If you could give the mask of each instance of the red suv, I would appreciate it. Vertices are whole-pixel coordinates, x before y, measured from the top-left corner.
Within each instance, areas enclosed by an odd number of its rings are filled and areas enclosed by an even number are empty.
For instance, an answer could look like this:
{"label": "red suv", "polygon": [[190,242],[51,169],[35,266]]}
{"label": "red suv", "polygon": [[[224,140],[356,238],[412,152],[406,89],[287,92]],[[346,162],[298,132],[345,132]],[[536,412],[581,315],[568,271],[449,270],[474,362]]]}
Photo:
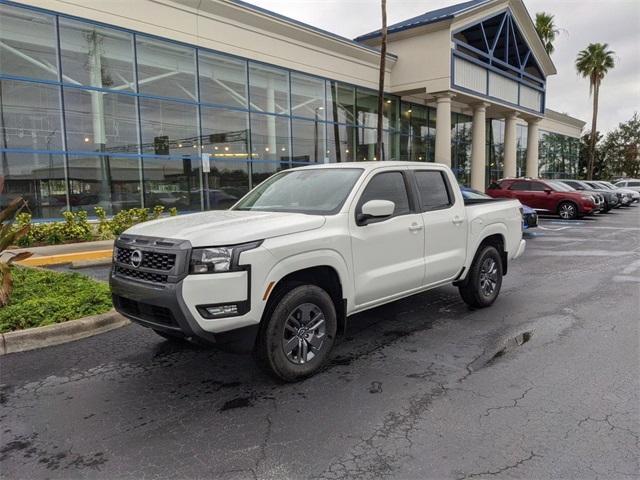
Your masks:
{"label": "red suv", "polygon": [[504,179],[490,185],[486,193],[492,197],[518,199],[521,203],[537,210],[558,214],[562,219],[575,219],[593,212],[597,210],[596,200],[591,196],[574,190],[568,191],[553,182],[536,179]]}

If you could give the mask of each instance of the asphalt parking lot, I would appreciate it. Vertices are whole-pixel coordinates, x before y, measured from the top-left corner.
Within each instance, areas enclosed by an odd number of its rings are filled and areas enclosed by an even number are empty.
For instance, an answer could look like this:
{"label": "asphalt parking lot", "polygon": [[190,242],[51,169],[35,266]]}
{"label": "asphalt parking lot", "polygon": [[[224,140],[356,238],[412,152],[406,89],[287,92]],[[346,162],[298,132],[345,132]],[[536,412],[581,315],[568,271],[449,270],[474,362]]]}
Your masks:
{"label": "asphalt parking lot", "polygon": [[348,334],[338,346],[329,368],[300,384],[280,384],[263,374],[250,357],[190,346],[173,346],[146,329],[133,325],[77,342],[1,358],[0,472],[4,478],[75,478],[368,479],[384,477],[407,479],[551,478],[610,479],[640,478],[640,206],[574,222],[546,218],[530,237],[525,257],[511,264],[499,300],[489,309],[469,311],[453,287],[441,288],[352,317]]}

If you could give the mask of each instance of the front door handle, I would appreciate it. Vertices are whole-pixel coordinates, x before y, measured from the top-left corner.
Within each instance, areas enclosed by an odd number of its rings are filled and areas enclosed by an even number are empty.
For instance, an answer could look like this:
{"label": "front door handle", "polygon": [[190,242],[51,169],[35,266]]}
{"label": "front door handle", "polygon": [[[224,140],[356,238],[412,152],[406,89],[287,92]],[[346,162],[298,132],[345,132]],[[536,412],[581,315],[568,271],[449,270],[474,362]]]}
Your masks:
{"label": "front door handle", "polygon": [[456,217],[453,218],[452,221],[453,224],[458,225],[462,224],[464,220],[461,218],[456,216]]}
{"label": "front door handle", "polygon": [[416,232],[420,231],[424,228],[423,226],[416,223],[413,223],[408,227],[411,232]]}

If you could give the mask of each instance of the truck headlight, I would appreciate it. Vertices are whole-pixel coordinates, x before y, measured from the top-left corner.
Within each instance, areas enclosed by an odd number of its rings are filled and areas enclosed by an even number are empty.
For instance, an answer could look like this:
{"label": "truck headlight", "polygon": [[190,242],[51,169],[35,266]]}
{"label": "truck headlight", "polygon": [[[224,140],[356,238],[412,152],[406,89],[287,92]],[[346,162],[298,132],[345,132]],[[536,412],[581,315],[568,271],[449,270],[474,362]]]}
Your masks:
{"label": "truck headlight", "polygon": [[233,271],[239,269],[238,259],[241,253],[258,247],[262,242],[254,242],[232,246],[218,247],[196,248],[192,250],[189,272],[194,274],[217,273]]}

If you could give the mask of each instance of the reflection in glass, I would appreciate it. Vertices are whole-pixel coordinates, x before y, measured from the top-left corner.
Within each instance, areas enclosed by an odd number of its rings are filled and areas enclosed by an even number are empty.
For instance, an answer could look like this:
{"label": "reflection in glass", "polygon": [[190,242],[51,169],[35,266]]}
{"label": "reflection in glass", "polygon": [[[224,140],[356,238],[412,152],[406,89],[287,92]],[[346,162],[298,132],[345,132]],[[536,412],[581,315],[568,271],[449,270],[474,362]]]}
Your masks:
{"label": "reflection in glass", "polygon": [[355,155],[354,135],[356,130],[355,127],[345,125],[333,124],[327,124],[327,156],[330,162],[349,162],[354,161]]}
{"label": "reflection in glass", "polygon": [[453,123],[452,138],[452,169],[459,182],[464,185],[469,185],[470,181],[471,163],[472,118],[466,115],[453,113],[452,116]]}
{"label": "reflection in glass", "polygon": [[292,119],[292,128],[293,132],[292,139],[293,152],[292,161],[297,162],[324,163],[327,156],[325,144],[325,125],[323,122]]}
{"label": "reflection in glass", "polygon": [[199,51],[198,55],[200,86],[200,100],[203,102],[223,105],[240,108],[248,108],[246,61],[222,55],[213,54],[209,52]]}
{"label": "reflection in glass", "polygon": [[108,215],[114,214],[123,209],[136,208],[141,207],[141,183],[139,157],[87,156],[78,156],[70,155],[68,162],[69,190],[69,202],[72,209],[79,210],[87,210],[90,214],[94,214],[93,208],[97,206],[104,208]]}
{"label": "reflection in glass", "polygon": [[95,87],[126,91],[135,91],[134,79],[133,36],[128,33],[84,22],[60,18],[60,39],[62,71],[66,78],[67,83],[86,85]]}
{"label": "reflection in glass", "polygon": [[137,117],[134,97],[127,95],[116,94],[72,88],[64,88],[65,122],[67,138],[67,149],[73,151],[89,150],[103,152],[117,152],[138,153],[138,143]]}
{"label": "reflection in glass", "polygon": [[345,85],[331,80],[327,85],[327,117],[329,121],[340,123],[355,124],[355,88],[351,86]]}
{"label": "reflection in glass", "polygon": [[157,157],[143,157],[143,166],[145,205],[149,206],[162,205],[167,209],[175,207],[181,212],[196,211],[201,210],[201,195],[202,191],[201,178],[201,161],[199,157],[184,156],[182,159]]}
{"label": "reflection in glass", "polygon": [[[357,125],[370,128],[377,128],[377,122],[378,100],[377,92],[358,88],[356,98],[356,109]],[[385,126],[384,128],[389,128]]]}
{"label": "reflection in glass", "polygon": [[396,146],[395,135],[392,135],[388,130],[383,131],[382,139],[383,145],[383,152],[384,156],[381,160],[376,157],[377,137],[377,129],[363,128],[357,128],[356,161],[389,160],[398,160],[399,156]]}
{"label": "reflection in glass", "polygon": [[254,160],[271,161],[289,161],[290,155],[289,147],[290,139],[288,118],[271,115],[264,115],[253,113],[251,115],[251,123],[252,157]]}
{"label": "reflection in glass", "polygon": [[325,117],[325,81],[321,79],[297,73],[291,73],[291,81],[292,115],[318,120],[323,120]]}
{"label": "reflection in glass", "polygon": [[224,161],[216,159],[210,162],[210,173],[205,175],[205,208],[210,209],[226,209],[233,205],[243,196],[249,191],[249,163],[235,160]]}
{"label": "reflection in glass", "polygon": [[197,102],[195,74],[195,49],[193,48],[138,35],[136,41],[138,68],[138,83],[140,93],[170,97],[176,97]]}
{"label": "reflection in glass", "polygon": [[18,76],[49,80],[58,80],[58,70],[56,54],[56,37],[54,16],[44,14],[21,8],[0,4],[0,73]]}
{"label": "reflection in glass", "polygon": [[249,64],[249,83],[251,104],[250,108],[257,111],[262,112],[285,114],[289,114],[289,76],[288,71],[251,62]]}
{"label": "reflection in glass", "polygon": [[142,152],[158,155],[199,155],[198,144],[197,113],[197,106],[166,100],[139,98],[142,134]]}
{"label": "reflection in glass", "polygon": [[60,108],[59,87],[50,85],[2,79],[0,83],[0,146],[10,148],[23,148],[43,150],[62,150],[62,134]]}
{"label": "reflection in glass", "polygon": [[0,209],[4,208],[15,198],[22,197],[28,202],[28,212],[35,218],[60,218],[66,209],[66,188],[64,166],[64,157],[59,155],[35,153],[31,154],[24,154],[5,152],[0,152]]}
{"label": "reflection in glass", "polygon": [[205,107],[201,107],[201,114],[202,142],[202,151],[213,155],[217,160],[244,159],[248,157],[249,128],[248,121],[248,113],[239,111]]}

